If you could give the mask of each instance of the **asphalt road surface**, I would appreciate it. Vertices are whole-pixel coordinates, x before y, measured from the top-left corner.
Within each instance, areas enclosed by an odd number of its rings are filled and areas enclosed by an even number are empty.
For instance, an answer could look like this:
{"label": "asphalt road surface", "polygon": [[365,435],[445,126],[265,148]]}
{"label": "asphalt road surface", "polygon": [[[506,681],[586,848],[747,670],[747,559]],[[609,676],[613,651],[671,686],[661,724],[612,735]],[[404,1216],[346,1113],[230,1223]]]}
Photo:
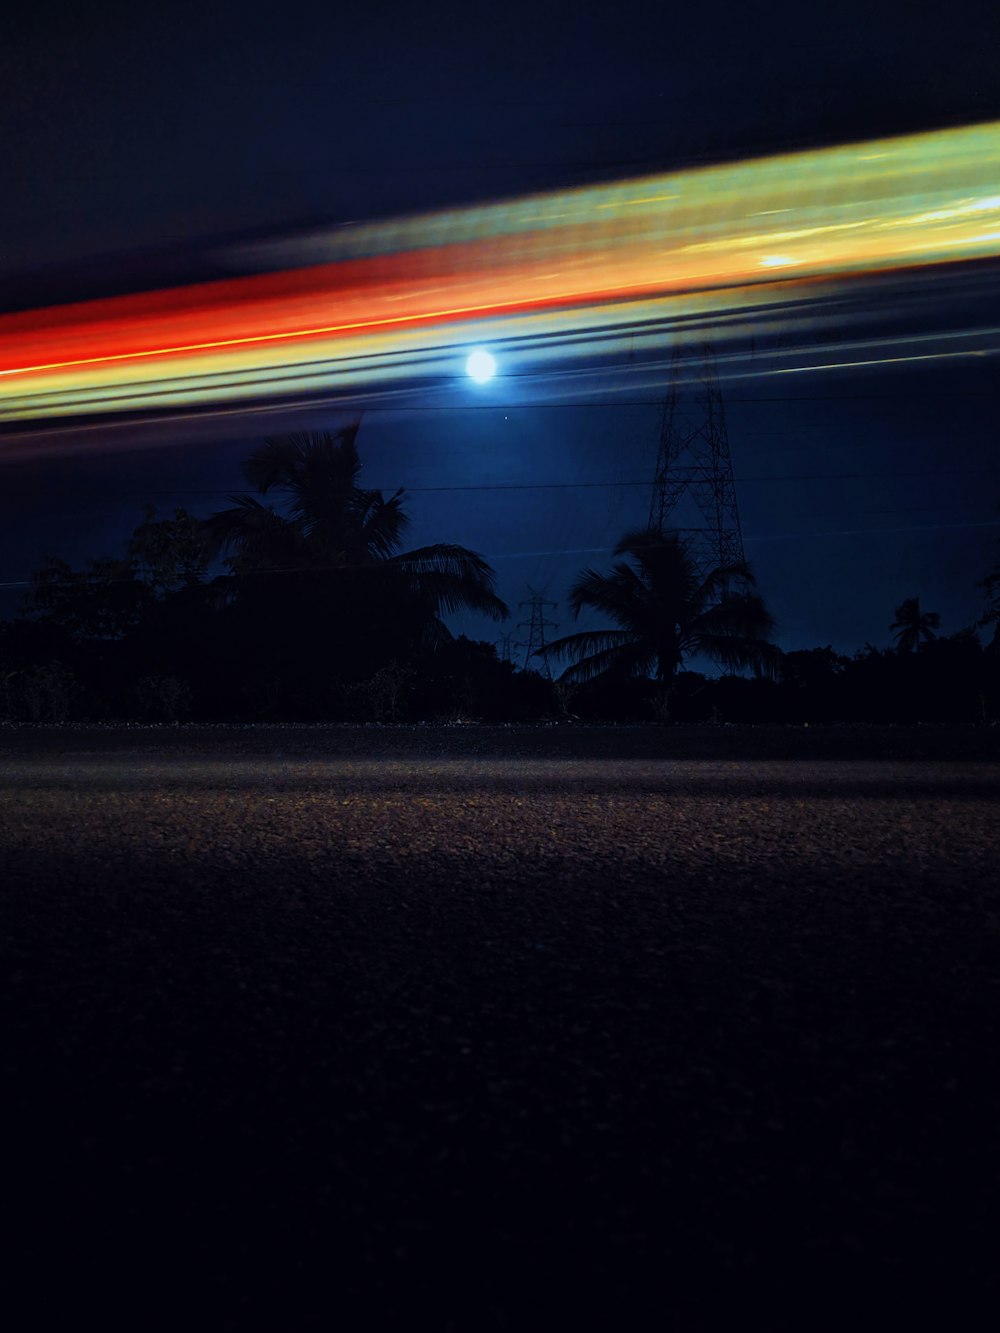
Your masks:
{"label": "asphalt road surface", "polygon": [[7,1299],[12,1328],[481,1330],[838,1327],[993,1326],[997,1291],[1000,1075],[1000,878],[996,875],[1000,765],[989,760],[737,758],[626,734],[404,731],[12,732],[0,738],[0,903],[14,1020],[4,1041],[8,1209],[16,1238],[6,1251],[28,1303]]}

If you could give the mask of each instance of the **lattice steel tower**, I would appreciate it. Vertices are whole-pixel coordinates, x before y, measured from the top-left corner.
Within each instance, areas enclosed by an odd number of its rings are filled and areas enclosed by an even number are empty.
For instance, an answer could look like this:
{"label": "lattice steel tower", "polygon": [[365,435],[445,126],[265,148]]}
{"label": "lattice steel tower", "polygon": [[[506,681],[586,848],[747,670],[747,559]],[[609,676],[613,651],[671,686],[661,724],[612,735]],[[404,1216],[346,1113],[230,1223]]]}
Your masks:
{"label": "lattice steel tower", "polygon": [[[545,618],[545,607],[555,607],[557,603],[545,599],[543,594],[529,587],[532,600],[519,603],[519,608],[530,607],[530,619],[519,623],[518,629],[528,629],[528,639],[515,643],[516,647],[525,649],[524,670],[530,669],[531,660],[534,654],[545,646],[545,629],[556,628],[556,623]],[[542,658],[539,665],[536,669],[551,679],[551,670],[547,659]]]}
{"label": "lattice steel tower", "polygon": [[685,345],[678,341],[673,352],[670,384],[664,409],[648,526],[659,532],[674,530],[683,535],[700,571],[743,561],[744,551],[722,396],[711,346],[706,342]]}

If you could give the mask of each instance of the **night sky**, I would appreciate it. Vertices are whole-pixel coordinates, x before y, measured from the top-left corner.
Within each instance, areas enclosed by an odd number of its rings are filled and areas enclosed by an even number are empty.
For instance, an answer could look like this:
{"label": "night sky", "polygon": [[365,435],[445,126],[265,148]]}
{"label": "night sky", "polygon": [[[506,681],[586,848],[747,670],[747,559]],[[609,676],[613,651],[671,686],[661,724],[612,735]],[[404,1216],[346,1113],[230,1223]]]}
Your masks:
{"label": "night sky", "polygon": [[[226,274],[226,245],[237,240],[771,152],[1000,118],[1000,8],[994,3],[697,4],[333,5],[279,4],[90,8],[73,16],[44,2],[9,17],[0,51],[0,176],[6,185],[0,224],[0,310]],[[893,608],[908,595],[941,612],[945,633],[973,622],[983,609],[978,581],[997,560],[997,358],[989,356],[727,381],[724,392],[745,545],[786,647],[887,645]],[[452,540],[481,551],[497,568],[501,595],[516,609],[532,585],[558,603],[581,565],[605,565],[616,536],[646,519],[664,390],[652,374],[632,377],[619,364],[570,387],[494,381],[484,393],[462,383],[403,409],[368,404],[359,438],[365,484],[411,490],[412,542]],[[0,613],[12,614],[29,573],[50,552],[76,561],[116,551],[146,502],[207,514],[239,486],[238,461],[259,438],[282,428],[337,426],[353,413],[307,410],[0,435]],[[869,313],[895,338],[991,325],[999,289],[996,271],[872,290]],[[502,632],[490,622],[467,619],[452,627],[494,641]],[[564,634],[572,627],[563,604],[549,612]],[[520,638],[517,613],[503,631]]]}

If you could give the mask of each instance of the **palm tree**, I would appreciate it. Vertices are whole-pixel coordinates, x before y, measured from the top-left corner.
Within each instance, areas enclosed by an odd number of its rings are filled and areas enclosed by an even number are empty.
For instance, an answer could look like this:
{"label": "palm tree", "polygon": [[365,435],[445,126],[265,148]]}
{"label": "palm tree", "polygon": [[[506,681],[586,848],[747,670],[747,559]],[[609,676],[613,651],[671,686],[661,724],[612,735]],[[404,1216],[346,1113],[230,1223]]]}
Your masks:
{"label": "palm tree", "polygon": [[[616,546],[614,556],[624,556],[607,576],[591,569],[581,572],[570,591],[569,601],[576,617],[585,606],[604,613],[617,624],[617,628],[578,632],[549,643],[543,651],[547,655],[577,657],[560,678],[573,683],[602,678],[652,677],[669,687],[688,654],[705,654],[729,670],[751,668],[759,674],[774,674],[780,652],[768,639],[775,625],[760,596],[751,591],[755,581],[747,565],[741,562],[700,574],[690,552],[677,533],[640,529],[625,534]],[[742,583],[748,591],[729,591],[730,582]]]}
{"label": "palm tree", "polygon": [[230,583],[234,592],[246,591],[248,580],[260,587],[260,576],[295,574],[309,586],[310,596],[322,598],[322,586],[330,591],[330,575],[366,583],[366,596],[390,602],[403,594],[422,609],[429,634],[448,636],[440,616],[458,610],[474,610],[501,621],[510,613],[494,591],[495,574],[483,557],[459,545],[438,543],[403,553],[398,551],[409,522],[402,489],[386,499],[381,492],[358,486],[361,465],[355,444],[360,422],[331,433],[296,433],[267,439],[243,463],[243,475],[261,496],[279,492],[287,498],[284,513],[246,493],[232,495],[233,507],[209,517],[205,525],[216,554],[229,549]]}
{"label": "palm tree", "polygon": [[940,627],[940,615],[936,612],[921,612],[919,598],[907,598],[895,610],[895,619],[890,628],[895,634],[898,652],[911,652],[919,648],[921,642],[930,642],[937,638],[936,632]]}

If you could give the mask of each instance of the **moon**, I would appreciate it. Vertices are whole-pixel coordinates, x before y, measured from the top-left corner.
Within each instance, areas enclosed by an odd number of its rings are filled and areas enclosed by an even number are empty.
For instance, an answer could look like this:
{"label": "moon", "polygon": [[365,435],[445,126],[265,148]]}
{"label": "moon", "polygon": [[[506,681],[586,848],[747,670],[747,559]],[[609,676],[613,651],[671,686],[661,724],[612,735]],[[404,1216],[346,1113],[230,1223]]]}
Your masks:
{"label": "moon", "polygon": [[493,377],[496,371],[496,362],[494,357],[487,351],[483,349],[477,349],[470,354],[466,363],[466,371],[473,381],[480,384],[485,383]]}

